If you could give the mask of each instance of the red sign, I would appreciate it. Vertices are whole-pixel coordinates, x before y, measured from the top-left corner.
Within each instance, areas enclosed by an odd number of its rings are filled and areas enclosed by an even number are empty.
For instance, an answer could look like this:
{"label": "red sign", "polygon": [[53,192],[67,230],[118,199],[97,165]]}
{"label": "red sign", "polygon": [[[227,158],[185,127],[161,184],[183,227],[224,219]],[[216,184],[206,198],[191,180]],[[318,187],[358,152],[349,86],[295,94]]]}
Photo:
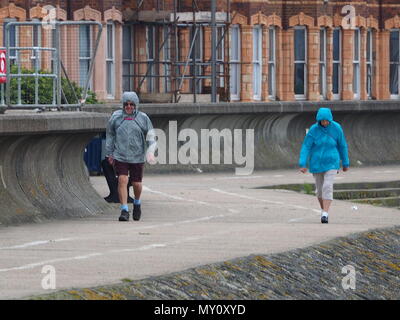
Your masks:
{"label": "red sign", "polygon": [[4,74],[4,76],[0,76],[0,83],[4,83],[8,80],[7,79],[5,75],[7,71],[6,56],[6,50],[0,50],[0,74]]}

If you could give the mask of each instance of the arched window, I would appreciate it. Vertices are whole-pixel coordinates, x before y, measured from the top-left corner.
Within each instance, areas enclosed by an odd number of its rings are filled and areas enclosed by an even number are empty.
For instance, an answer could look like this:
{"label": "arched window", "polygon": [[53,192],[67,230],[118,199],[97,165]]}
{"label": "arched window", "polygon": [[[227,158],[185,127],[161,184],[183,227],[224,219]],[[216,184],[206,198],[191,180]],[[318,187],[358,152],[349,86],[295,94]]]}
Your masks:
{"label": "arched window", "polygon": [[[81,87],[85,87],[87,80],[88,82],[87,76],[88,78],[91,56],[92,52],[91,37],[91,25],[80,25],[79,28],[79,83]],[[91,87],[89,84],[89,88]]]}
{"label": "arched window", "polygon": [[340,99],[341,85],[341,77],[342,43],[342,33],[340,28],[335,28],[333,32],[333,65],[332,84],[332,88],[333,98],[336,100]]}
{"label": "arched window", "polygon": [[307,86],[307,28],[303,26],[296,26],[294,32],[294,65],[295,69],[294,72],[294,86],[295,98],[300,100],[306,98]]}
{"label": "arched window", "polygon": [[400,49],[400,29],[393,29],[390,33],[390,90],[391,98],[399,98],[399,81],[400,53],[399,55]]}
{"label": "arched window", "polygon": [[366,87],[368,99],[372,99],[373,79],[373,69],[374,65],[373,60],[373,32],[371,28],[369,28],[367,32],[366,47],[366,78],[367,76],[366,83]]}
{"label": "arched window", "polygon": [[106,64],[107,76],[106,83],[107,93],[107,97],[113,99],[115,95],[115,25],[113,21],[109,21],[107,24],[107,47]]}
{"label": "arched window", "polygon": [[240,51],[241,53],[240,36],[240,29],[239,25],[232,25],[230,29],[231,34],[230,35],[231,42],[230,49],[230,90],[231,100],[240,100],[240,77],[241,71],[240,64],[241,58]]}
{"label": "arched window", "polygon": [[354,39],[353,43],[354,47],[353,56],[353,85],[354,99],[360,99],[360,89],[361,91],[360,84],[360,34],[360,30],[361,29],[357,28],[354,31]]}
{"label": "arched window", "polygon": [[326,99],[327,95],[327,28],[321,28],[320,31],[320,45],[319,78],[319,89],[320,95],[322,99]]}
{"label": "arched window", "polygon": [[261,100],[262,77],[262,29],[261,25],[255,25],[253,29],[253,100]]}
{"label": "arched window", "polygon": [[268,71],[268,91],[269,99],[274,100],[276,99],[276,27],[274,26],[270,26],[269,29],[269,38]]}

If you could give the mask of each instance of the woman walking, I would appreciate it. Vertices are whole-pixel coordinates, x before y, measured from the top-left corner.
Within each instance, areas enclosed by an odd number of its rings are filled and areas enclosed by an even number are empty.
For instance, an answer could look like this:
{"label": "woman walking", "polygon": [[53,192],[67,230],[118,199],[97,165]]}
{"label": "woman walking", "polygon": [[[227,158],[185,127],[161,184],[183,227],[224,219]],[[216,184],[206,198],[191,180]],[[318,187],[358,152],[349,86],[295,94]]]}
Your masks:
{"label": "woman walking", "polygon": [[319,108],[316,118],[317,122],[311,127],[305,138],[301,149],[299,163],[301,173],[307,173],[307,164],[315,180],[317,197],[321,208],[321,223],[328,223],[328,214],[331,203],[333,199],[333,183],[335,175],[339,172],[341,161],[344,172],[348,171],[349,167],[348,149],[347,144],[341,125],[334,121],[330,108]]}

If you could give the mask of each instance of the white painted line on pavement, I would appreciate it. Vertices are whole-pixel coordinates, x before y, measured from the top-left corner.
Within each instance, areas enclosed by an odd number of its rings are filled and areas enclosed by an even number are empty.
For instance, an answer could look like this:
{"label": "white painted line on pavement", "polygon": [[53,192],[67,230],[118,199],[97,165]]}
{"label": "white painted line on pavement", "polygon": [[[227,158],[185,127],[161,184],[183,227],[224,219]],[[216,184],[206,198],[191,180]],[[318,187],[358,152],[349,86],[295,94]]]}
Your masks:
{"label": "white painted line on pavement", "polygon": [[156,243],[135,248],[116,249],[104,252],[96,252],[85,255],[76,256],[72,257],[47,260],[15,267],[7,268],[0,269],[0,273],[3,272],[16,271],[32,269],[45,265],[49,264],[53,264],[59,262],[65,262],[69,261],[90,259],[90,258],[108,255],[111,254],[129,252],[141,251],[145,251],[160,248],[164,248],[173,245],[179,244],[190,241],[196,241],[200,239],[222,234],[230,233],[230,231],[222,231],[216,233],[208,234],[196,237],[189,237],[181,239],[176,240],[169,243],[161,244]]}
{"label": "white painted line on pavement", "polygon": [[141,227],[141,229],[151,229],[159,227],[168,227],[177,225],[182,224],[187,224],[191,223],[200,222],[206,221],[219,218],[223,218],[227,216],[228,215],[224,215],[220,214],[222,215],[208,216],[204,217],[195,219],[187,220],[180,221],[167,223],[155,225],[145,226]]}
{"label": "white painted line on pavement", "polygon": [[81,260],[86,259],[97,256],[104,255],[100,253],[93,253],[91,254],[85,255],[66,258],[61,258],[43,261],[15,267],[0,269],[0,272],[16,271],[21,270],[33,269],[33,268],[49,264],[54,264],[52,263],[60,262],[76,260]]}
{"label": "white painted line on pavement", "polygon": [[62,239],[48,240],[43,240],[26,243],[23,244],[6,247],[0,247],[0,250],[16,249],[20,249],[30,247],[35,246],[52,243],[59,242],[63,242],[67,241],[78,240],[78,238],[60,238]]}
{"label": "white painted line on pavement", "polygon": [[233,180],[252,179],[267,178],[264,176],[234,176],[232,177],[224,177],[210,178],[206,180]]}
{"label": "white painted line on pavement", "polygon": [[[231,196],[236,197],[244,198],[246,199],[259,201],[269,203],[275,204],[279,204],[285,207],[290,207],[299,209],[312,211],[318,213],[319,216],[320,214],[320,210],[308,208],[303,206],[274,201],[263,199],[261,199],[254,197],[247,196],[235,193],[224,191],[220,189],[215,188],[211,188],[212,191]],[[292,222],[302,220],[308,218],[306,217],[302,217],[304,218],[290,219],[289,222]]]}
{"label": "white painted line on pavement", "polygon": [[220,189],[216,188],[211,188],[212,191],[219,193],[242,198],[250,200],[255,200],[264,202],[274,204],[284,205],[284,203],[279,201],[275,201],[263,199],[259,199],[254,197],[244,195],[230,192],[224,191]]}
{"label": "white painted line on pavement", "polygon": [[[216,208],[229,211],[230,213],[231,214],[240,213],[240,211],[235,209],[232,209],[224,207],[217,205],[214,203],[210,203],[202,201],[184,198],[179,196],[177,196],[162,192],[153,190],[148,187],[144,186],[143,185],[143,190],[152,193],[164,196],[165,197],[170,198],[176,200],[185,201],[207,206],[211,206],[214,208]],[[208,217],[208,219],[212,219],[214,217],[223,217],[227,215],[216,215],[218,216],[214,216]],[[192,221],[196,221],[199,219],[194,219],[196,220],[189,220]],[[205,218],[200,218],[203,219]]]}

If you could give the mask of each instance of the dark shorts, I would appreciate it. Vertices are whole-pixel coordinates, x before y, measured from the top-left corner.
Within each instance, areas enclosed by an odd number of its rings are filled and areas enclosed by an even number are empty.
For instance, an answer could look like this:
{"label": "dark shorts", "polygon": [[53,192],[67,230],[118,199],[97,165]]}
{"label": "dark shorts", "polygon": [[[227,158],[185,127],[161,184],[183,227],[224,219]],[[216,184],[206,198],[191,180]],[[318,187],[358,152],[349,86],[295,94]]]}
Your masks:
{"label": "dark shorts", "polygon": [[115,172],[117,176],[124,175],[128,176],[129,174],[130,181],[131,183],[136,182],[142,182],[144,170],[144,163],[134,163],[136,164],[122,162],[115,160],[114,164]]}

